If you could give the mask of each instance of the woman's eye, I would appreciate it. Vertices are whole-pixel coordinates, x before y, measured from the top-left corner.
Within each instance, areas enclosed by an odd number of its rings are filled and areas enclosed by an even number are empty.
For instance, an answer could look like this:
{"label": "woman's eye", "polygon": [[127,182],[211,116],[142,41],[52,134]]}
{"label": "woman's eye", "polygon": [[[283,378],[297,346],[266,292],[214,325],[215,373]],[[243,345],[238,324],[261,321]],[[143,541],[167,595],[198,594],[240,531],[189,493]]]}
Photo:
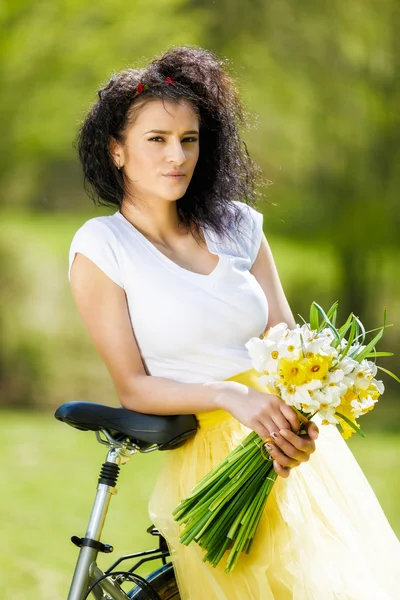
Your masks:
{"label": "woman's eye", "polygon": [[[186,141],[193,142],[197,142],[197,138],[191,137],[187,138],[185,138],[184,137],[183,142],[188,142]],[[149,141],[157,141],[159,140],[164,141],[163,137],[157,136],[156,137],[150,138]]]}

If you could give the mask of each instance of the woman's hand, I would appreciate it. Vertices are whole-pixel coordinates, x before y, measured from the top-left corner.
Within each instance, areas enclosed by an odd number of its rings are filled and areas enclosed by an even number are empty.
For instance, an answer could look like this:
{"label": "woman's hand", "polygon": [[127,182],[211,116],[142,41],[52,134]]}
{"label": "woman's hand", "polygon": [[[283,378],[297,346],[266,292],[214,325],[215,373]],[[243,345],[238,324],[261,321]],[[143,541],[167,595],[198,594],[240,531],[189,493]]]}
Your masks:
{"label": "woman's hand", "polygon": [[264,440],[272,436],[271,448],[266,446],[269,453],[274,459],[274,468],[276,473],[285,478],[289,476],[291,468],[297,466],[302,462],[308,462],[310,455],[316,450],[314,441],[318,436],[319,430],[315,423],[310,420],[306,425],[307,435],[297,436],[300,426],[300,421],[294,410],[277,396],[259,391],[236,382],[224,382],[224,386],[220,388],[219,393],[216,397],[216,404],[221,408],[229,412],[243,424],[256,432]]}
{"label": "woman's hand", "polygon": [[237,382],[224,382],[223,386],[220,387],[216,396],[215,402],[218,408],[224,409],[228,412],[244,425],[253,430],[264,440],[272,435],[270,433],[286,429],[296,432],[300,430],[300,422],[298,417],[294,411],[281,399],[275,395],[261,392]]}
{"label": "woman's hand", "polygon": [[307,433],[304,435],[300,436],[287,429],[283,429],[278,432],[271,432],[272,442],[265,444],[266,449],[274,460],[274,469],[277,474],[285,478],[289,476],[291,468],[298,466],[303,462],[307,462],[312,454],[315,450],[315,441],[319,434],[319,430],[317,426],[313,421],[309,421],[304,427]]}

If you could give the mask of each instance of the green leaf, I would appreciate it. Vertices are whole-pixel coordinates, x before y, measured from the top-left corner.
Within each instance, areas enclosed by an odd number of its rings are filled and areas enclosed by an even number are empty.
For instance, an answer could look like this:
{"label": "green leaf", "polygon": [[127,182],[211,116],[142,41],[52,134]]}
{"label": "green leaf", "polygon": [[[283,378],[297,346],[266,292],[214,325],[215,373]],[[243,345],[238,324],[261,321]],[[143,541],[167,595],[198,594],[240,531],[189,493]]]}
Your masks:
{"label": "green leaf", "polygon": [[310,310],[310,326],[311,330],[317,330],[319,327],[319,317],[318,310],[317,310],[315,302],[314,301],[311,305]]}
{"label": "green leaf", "polygon": [[387,324],[387,325],[371,329],[366,331],[366,334],[383,329],[383,328],[385,329],[394,325],[392,324]]}
{"label": "green leaf", "polygon": [[359,334],[357,329],[357,333],[356,338],[358,340],[359,336],[360,337],[362,337],[361,341],[361,345],[364,345],[366,334],[366,333],[365,329],[362,323],[357,316],[354,316],[355,319],[361,331],[361,336]]}
{"label": "green leaf", "polygon": [[[340,355],[340,359],[343,360],[344,358],[348,353],[355,337],[357,322],[353,319],[351,323],[351,327],[349,337],[346,346],[343,350]],[[354,317],[353,313],[351,317]]]}
{"label": "green leaf", "polygon": [[344,415],[340,413],[336,412],[335,411],[335,416],[339,416],[342,419],[360,435],[362,436],[360,437],[366,437],[366,434],[349,419]]}
{"label": "green leaf", "polygon": [[303,316],[298,313],[297,316],[302,320],[305,325],[309,325],[304,318]]}
{"label": "green leaf", "polygon": [[377,368],[382,371],[389,375],[390,376],[398,382],[400,383],[400,378],[392,372],[389,370],[385,368],[381,367],[377,365]]}
{"label": "green leaf", "polygon": [[306,350],[303,337],[301,333],[300,336],[300,337],[302,349],[303,356],[305,359],[306,354]]}
{"label": "green leaf", "polygon": [[344,325],[340,328],[338,330],[341,340],[344,338],[352,324],[354,315],[351,313],[348,318]]}
{"label": "green leaf", "polygon": [[337,313],[338,305],[338,301],[335,301],[333,305],[330,308],[327,313],[327,315],[331,322],[334,327],[336,324]]}
{"label": "green leaf", "polygon": [[381,357],[392,356],[395,354],[391,352],[381,352],[373,351],[375,352],[369,354],[364,358],[372,358]]}
{"label": "green leaf", "polygon": [[371,351],[382,337],[383,335],[383,327],[382,327],[379,332],[369,343],[360,353],[354,356],[354,359],[359,362],[361,362]]}
{"label": "green leaf", "polygon": [[316,302],[315,304],[316,308],[319,314],[322,316],[323,320],[318,329],[318,331],[322,331],[322,330],[325,326],[325,325],[329,327],[331,329],[339,343],[340,343],[341,339],[338,331],[330,321],[328,317],[322,308]]}

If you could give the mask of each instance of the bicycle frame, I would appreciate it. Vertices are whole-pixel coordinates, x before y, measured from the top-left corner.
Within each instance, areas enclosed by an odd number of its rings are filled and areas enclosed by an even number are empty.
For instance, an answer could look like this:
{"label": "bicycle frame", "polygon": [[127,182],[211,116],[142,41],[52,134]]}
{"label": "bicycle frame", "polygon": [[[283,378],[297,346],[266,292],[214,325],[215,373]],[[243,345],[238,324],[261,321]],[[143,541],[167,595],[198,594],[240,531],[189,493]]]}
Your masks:
{"label": "bicycle frame", "polygon": [[[99,442],[110,448],[101,470],[95,498],[84,539],[73,536],[72,540],[80,549],[69,593],[68,600],[83,600],[90,586],[105,575],[96,564],[97,556],[99,551],[107,553],[113,550],[112,546],[100,542],[103,527],[112,495],[116,493],[116,483],[119,472],[119,467],[130,459],[132,455],[138,452],[147,453],[158,449],[157,444],[143,450],[128,440],[119,441],[113,438],[106,430],[101,430],[106,439],[101,439],[100,432],[96,432],[96,436]],[[118,584],[109,579],[104,578],[93,589],[92,593],[96,599],[101,600],[106,597],[115,600],[126,600],[127,596]],[[111,571],[112,567],[107,570],[107,574]],[[151,553],[155,551],[147,551]]]}

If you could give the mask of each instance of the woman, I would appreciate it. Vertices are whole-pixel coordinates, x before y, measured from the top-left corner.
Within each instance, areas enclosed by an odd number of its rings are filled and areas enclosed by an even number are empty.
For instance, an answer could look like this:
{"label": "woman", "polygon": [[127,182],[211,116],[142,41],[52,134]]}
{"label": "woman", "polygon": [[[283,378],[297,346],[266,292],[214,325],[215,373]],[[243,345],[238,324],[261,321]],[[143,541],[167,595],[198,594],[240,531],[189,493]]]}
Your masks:
{"label": "woman", "polygon": [[[95,346],[108,369],[123,407],[151,414],[196,413],[200,426],[197,434],[181,448],[169,453],[150,500],[150,516],[168,540],[182,598],[186,600],[269,600],[388,599],[400,598],[393,569],[400,559],[399,544],[358,465],[336,428],[308,423],[307,436],[298,437],[299,418],[280,398],[261,391],[244,344],[283,320],[291,327],[296,325],[281,286],[268,243],[262,231],[262,214],[254,209],[258,171],[239,135],[239,125],[244,123],[244,113],[234,83],[215,54],[196,47],[177,47],[154,59],[146,68],[119,72],[99,92],[99,98],[84,121],[77,141],[87,187],[95,201],[117,209],[112,215],[90,219],[75,233],[70,250],[70,279],[73,296]],[[224,573],[223,561],[215,569],[202,561],[203,553],[196,543],[186,547],[179,543],[179,530],[170,513],[194,485],[247,435],[252,428],[264,439],[272,436],[275,442],[268,446],[278,478],[266,506],[250,555],[243,555],[233,573]]]}

